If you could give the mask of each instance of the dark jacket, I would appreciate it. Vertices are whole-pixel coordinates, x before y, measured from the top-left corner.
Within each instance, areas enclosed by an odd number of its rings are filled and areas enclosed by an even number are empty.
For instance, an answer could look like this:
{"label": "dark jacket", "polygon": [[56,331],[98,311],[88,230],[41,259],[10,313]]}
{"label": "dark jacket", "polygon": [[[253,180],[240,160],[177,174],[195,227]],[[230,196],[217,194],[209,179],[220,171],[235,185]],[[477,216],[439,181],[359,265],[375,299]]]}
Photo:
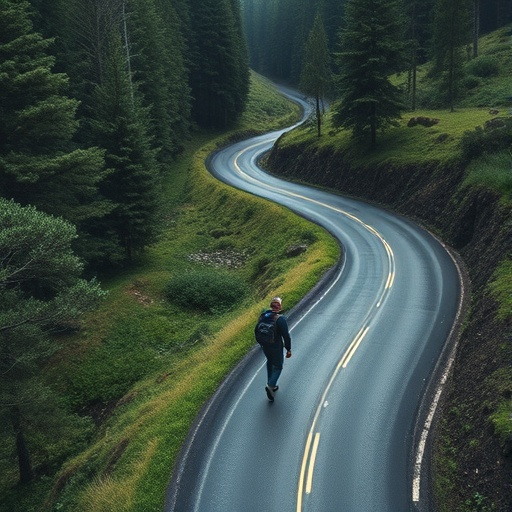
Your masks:
{"label": "dark jacket", "polygon": [[[291,337],[289,333],[289,330],[286,317],[280,314],[276,322],[276,329],[275,334],[276,338],[277,346],[283,345],[287,351],[291,351]],[[266,311],[272,313],[270,309]]]}

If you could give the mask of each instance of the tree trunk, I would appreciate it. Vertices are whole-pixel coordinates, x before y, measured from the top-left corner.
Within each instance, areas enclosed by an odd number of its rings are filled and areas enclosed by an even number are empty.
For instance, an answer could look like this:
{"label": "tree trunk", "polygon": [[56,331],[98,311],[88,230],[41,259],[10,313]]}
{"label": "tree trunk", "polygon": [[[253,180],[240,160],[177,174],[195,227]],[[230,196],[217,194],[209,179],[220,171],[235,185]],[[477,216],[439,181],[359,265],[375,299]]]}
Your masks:
{"label": "tree trunk", "polygon": [[454,106],[455,98],[454,100],[455,74],[455,48],[452,47],[450,50],[450,60],[448,74],[449,72],[448,85],[449,90],[448,95],[449,93],[450,112],[454,112]]}
{"label": "tree trunk", "polygon": [[473,26],[473,58],[478,57],[478,42],[479,38],[480,20],[480,0],[474,0]]}
{"label": "tree trunk", "polygon": [[134,95],[132,77],[131,59],[130,44],[128,30],[127,22],[126,5],[126,1],[123,0],[122,5],[123,34],[125,50],[126,54],[126,63],[128,74],[130,86],[130,90],[132,106],[134,105]]}
{"label": "tree trunk", "polygon": [[318,137],[321,137],[321,115],[320,102],[320,98],[318,94],[316,96],[316,107],[317,125],[317,129]]}
{"label": "tree trunk", "polygon": [[30,483],[33,479],[34,475],[25,438],[23,431],[21,413],[18,406],[11,406],[11,422],[16,438],[16,449],[18,458],[19,470],[19,482],[22,484]]}
{"label": "tree trunk", "polygon": [[376,145],[377,137],[377,123],[376,119],[377,113],[376,105],[372,103],[371,110],[372,111],[371,118],[370,126],[371,132],[371,145],[374,146]]}

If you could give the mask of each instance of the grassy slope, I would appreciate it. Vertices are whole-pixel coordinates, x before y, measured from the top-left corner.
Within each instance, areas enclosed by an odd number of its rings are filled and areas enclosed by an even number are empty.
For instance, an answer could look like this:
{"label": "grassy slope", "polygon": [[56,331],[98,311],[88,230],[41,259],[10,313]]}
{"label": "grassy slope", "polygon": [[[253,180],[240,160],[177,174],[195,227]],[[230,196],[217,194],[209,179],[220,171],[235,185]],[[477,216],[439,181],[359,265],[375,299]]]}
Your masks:
{"label": "grassy slope", "polygon": [[[80,453],[66,461],[55,479],[44,478],[30,487],[12,487],[17,474],[6,453],[0,462],[2,473],[2,510],[27,512],[41,509],[41,503],[46,500],[43,510],[124,511],[158,511],[162,509],[165,491],[177,453],[197,412],[227,374],[254,344],[252,332],[254,319],[273,293],[284,297],[286,308],[292,307],[338,259],[339,247],[324,231],[287,211],[255,197],[229,188],[213,179],[204,169],[204,159],[226,136],[221,134],[201,134],[191,140],[185,153],[173,167],[166,185],[167,204],[162,214],[163,238],[147,251],[137,267],[102,282],[111,291],[103,307],[88,318],[80,334],[65,340],[65,346],[46,372],[69,403],[94,415],[100,425],[91,431],[91,425],[67,433],[78,440],[89,435],[89,441]],[[189,271],[199,266],[188,259],[188,255],[201,251],[245,255],[245,265],[229,271],[247,283],[247,293],[230,311],[213,314],[182,309],[166,297],[166,284],[173,275]],[[249,107],[240,124],[233,133],[286,126],[297,120],[298,110],[274,91],[263,78],[253,77]],[[306,253],[295,258],[285,258],[286,247],[300,242],[310,245]],[[61,439],[60,444],[73,444],[69,439]]]}

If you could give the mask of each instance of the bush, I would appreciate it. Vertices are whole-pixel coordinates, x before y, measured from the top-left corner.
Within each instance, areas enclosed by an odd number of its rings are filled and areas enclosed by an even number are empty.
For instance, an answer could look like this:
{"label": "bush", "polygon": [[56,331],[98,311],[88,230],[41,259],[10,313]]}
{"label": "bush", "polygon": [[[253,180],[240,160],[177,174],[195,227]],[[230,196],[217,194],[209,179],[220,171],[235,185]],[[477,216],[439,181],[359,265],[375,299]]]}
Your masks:
{"label": "bush", "polygon": [[496,58],[488,55],[483,55],[473,59],[466,65],[466,69],[467,73],[476,77],[485,78],[499,75],[499,64]]}
{"label": "bush", "polygon": [[470,90],[474,89],[480,86],[480,82],[479,78],[475,76],[470,74],[463,79],[462,82],[464,88]]}
{"label": "bush", "polygon": [[485,127],[478,127],[471,131],[466,131],[462,137],[461,144],[463,155],[468,161],[478,157],[485,153],[495,153],[505,149],[509,148],[512,143],[512,121],[507,119],[499,119],[502,126],[495,128],[490,124]]}
{"label": "bush", "polygon": [[471,162],[467,168],[467,175],[465,179],[465,184],[472,185],[480,185],[495,191],[502,195],[505,202],[511,197],[512,189],[511,157],[508,151],[495,152],[497,153],[484,154]]}
{"label": "bush", "polygon": [[247,286],[242,278],[228,271],[209,268],[188,271],[173,277],[167,287],[167,293],[169,300],[183,307],[206,312],[217,313],[229,310],[233,305],[238,305],[247,293]]}

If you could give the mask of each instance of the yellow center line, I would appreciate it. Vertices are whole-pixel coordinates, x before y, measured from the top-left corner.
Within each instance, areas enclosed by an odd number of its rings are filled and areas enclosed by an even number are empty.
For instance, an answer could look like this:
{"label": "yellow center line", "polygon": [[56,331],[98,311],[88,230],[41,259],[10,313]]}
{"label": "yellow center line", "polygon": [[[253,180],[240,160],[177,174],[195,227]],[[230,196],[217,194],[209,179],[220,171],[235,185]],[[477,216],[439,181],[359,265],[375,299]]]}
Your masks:
{"label": "yellow center line", "polygon": [[[337,375],[341,369],[345,369],[370,329],[369,323],[370,313],[369,313],[362,327],[350,344],[340,360],[327,385],[318,404],[307,438],[303,456],[299,480],[296,512],[302,512],[304,494],[310,494],[312,490],[313,475],[320,437],[320,431],[313,436],[320,413],[329,391]],[[323,207],[341,214],[359,224],[377,238],[382,244],[387,255],[389,271],[383,291],[375,307],[380,307],[389,291],[393,286],[396,274],[394,253],[386,240],[377,230],[354,215],[334,206],[322,202],[306,196],[289,191],[284,191],[269,184],[265,184],[266,189],[278,192],[283,195],[300,199]],[[239,165],[238,161],[242,154],[260,145],[266,144],[268,142],[259,142],[239,152],[234,160],[234,164],[238,173],[244,176],[246,180],[254,182],[261,188],[262,183],[245,173]]]}
{"label": "yellow center line", "polygon": [[311,454],[309,466],[308,476],[306,486],[306,491],[305,489],[306,494],[310,494],[312,489],[312,484],[314,468],[318,446],[320,438],[320,432],[316,432],[315,438]]}
{"label": "yellow center line", "polygon": [[369,329],[368,325],[364,329],[363,328],[353,341],[344,356],[341,360],[339,364],[340,364],[342,368],[346,368],[349,362],[355,353],[357,349],[366,335]]}

